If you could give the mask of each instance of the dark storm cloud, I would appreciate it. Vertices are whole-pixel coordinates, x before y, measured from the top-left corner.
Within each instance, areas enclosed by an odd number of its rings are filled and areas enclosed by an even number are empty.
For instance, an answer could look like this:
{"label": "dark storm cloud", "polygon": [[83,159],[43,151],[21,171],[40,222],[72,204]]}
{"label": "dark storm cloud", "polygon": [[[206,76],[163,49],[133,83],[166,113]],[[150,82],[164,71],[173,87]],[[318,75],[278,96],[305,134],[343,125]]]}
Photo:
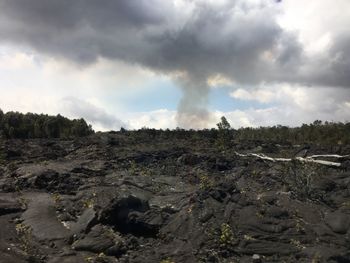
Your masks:
{"label": "dark storm cloud", "polygon": [[102,5],[100,1],[90,0],[61,0],[57,1],[37,0],[30,1],[22,0],[0,0],[0,36],[2,40],[30,45],[41,52],[45,52],[52,55],[65,57],[79,63],[92,63],[100,56],[115,58],[125,58],[129,52],[135,53],[135,44],[140,45],[140,31],[147,26],[161,24],[165,18],[157,0],[129,1],[121,1],[105,0]]}
{"label": "dark storm cloud", "polygon": [[[186,126],[191,121],[186,121],[186,114],[205,120],[207,95],[209,90],[207,79],[215,74],[219,74],[233,80],[237,83],[252,85],[262,82],[291,82],[316,83],[320,85],[348,86],[349,82],[349,40],[345,39],[335,46],[327,58],[322,62],[328,74],[321,74],[314,68],[308,68],[308,77],[299,70],[301,65],[314,63],[304,57],[302,48],[294,35],[283,31],[276,21],[277,7],[281,5],[272,0],[255,4],[241,0],[230,1],[220,5],[198,0],[188,0],[185,8],[191,8],[191,11],[177,8],[172,1],[158,0],[106,0],[102,1],[90,0],[59,0],[55,1],[41,0],[0,0],[0,40],[28,46],[50,55],[65,58],[80,64],[87,65],[94,62],[100,57],[122,60],[128,63],[134,63],[167,74],[182,72],[176,79],[182,86],[184,96],[179,106],[179,114],[178,118],[180,125]],[[327,60],[335,54],[344,54],[338,60],[331,62]],[[186,16],[186,11],[191,14]]]}
{"label": "dark storm cloud", "polygon": [[315,61],[320,63],[316,68],[319,70],[313,71],[313,75],[311,75],[311,79],[308,81],[318,83],[322,85],[335,86],[350,87],[350,34],[344,34],[337,36],[329,52],[326,56]]}
{"label": "dark storm cloud", "polygon": [[[2,19],[0,30],[1,39],[29,45],[39,50],[55,55],[62,56],[80,63],[90,63],[100,56],[113,59],[119,59],[140,64],[157,70],[169,72],[174,71],[186,71],[191,75],[197,75],[208,76],[214,73],[220,73],[229,75],[240,81],[259,81],[264,75],[265,62],[260,60],[261,53],[274,48],[286,36],[276,22],[273,13],[270,8],[262,5],[252,7],[246,4],[237,4],[238,1],[232,1],[228,4],[221,6],[194,1],[187,1],[195,6],[190,16],[184,21],[176,15],[183,10],[176,10],[172,1],[156,0],[139,1],[133,0],[113,0],[98,1],[92,0],[58,1],[36,0],[29,1],[23,0],[0,0],[0,12]],[[289,51],[288,46],[283,52]],[[288,57],[288,53],[282,56]]]}

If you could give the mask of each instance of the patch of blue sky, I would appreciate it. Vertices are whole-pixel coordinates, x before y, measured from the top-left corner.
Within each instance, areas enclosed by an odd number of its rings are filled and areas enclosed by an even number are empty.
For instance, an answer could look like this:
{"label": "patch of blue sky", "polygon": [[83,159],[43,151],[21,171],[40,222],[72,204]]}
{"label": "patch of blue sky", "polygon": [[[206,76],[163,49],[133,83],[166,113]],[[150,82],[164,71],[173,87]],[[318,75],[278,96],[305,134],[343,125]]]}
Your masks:
{"label": "patch of blue sky", "polygon": [[[117,92],[113,94],[109,94],[107,98],[102,99],[113,108],[112,104],[118,104],[118,108],[122,107],[125,112],[144,112],[162,109],[172,110],[176,110],[179,102],[182,96],[182,92],[180,88],[175,85],[171,80],[161,79],[162,80],[153,81],[149,83],[144,83],[144,87],[139,87],[135,89],[130,89],[129,91]],[[235,99],[228,94],[232,91],[232,88],[226,87],[221,87],[219,88],[211,89],[208,98],[208,108],[212,111],[218,110],[224,112],[236,110],[244,110],[252,108],[264,109],[273,106],[272,104],[260,103],[256,101]]]}
{"label": "patch of blue sky", "polygon": [[232,88],[226,87],[221,87],[219,88],[215,88],[210,90],[209,99],[209,109],[214,111],[215,110],[223,111],[224,112],[238,110],[245,110],[253,108],[256,109],[262,109],[271,107],[273,105],[269,103],[261,103],[256,101],[248,100],[244,100],[236,99],[230,96],[230,92],[232,91]]}
{"label": "patch of blue sky", "polygon": [[128,92],[118,93],[115,98],[111,97],[106,99],[115,103],[119,103],[124,110],[128,112],[144,112],[162,109],[175,110],[177,109],[177,106],[182,96],[181,90],[174,84],[171,81],[163,79],[149,83],[145,83],[145,84],[142,88],[132,89]]}

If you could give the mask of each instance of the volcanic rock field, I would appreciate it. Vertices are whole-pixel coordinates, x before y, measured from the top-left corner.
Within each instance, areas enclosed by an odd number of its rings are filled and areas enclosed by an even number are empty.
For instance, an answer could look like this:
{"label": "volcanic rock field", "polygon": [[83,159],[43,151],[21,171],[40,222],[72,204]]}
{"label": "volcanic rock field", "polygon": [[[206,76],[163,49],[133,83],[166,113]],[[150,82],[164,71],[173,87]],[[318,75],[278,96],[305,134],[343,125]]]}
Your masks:
{"label": "volcanic rock field", "polygon": [[[87,137],[68,140],[50,139],[0,140],[0,262],[7,263],[38,262],[61,263],[100,262],[154,262],[159,263],[228,262],[350,262],[350,157],[350,146],[295,145],[279,143],[264,143],[257,141],[240,141],[229,147],[218,147],[214,139],[199,137],[194,132],[182,137],[164,133],[159,134],[128,132],[95,133]],[[337,162],[339,167],[298,161],[295,157],[304,157],[325,154],[337,154],[328,161]],[[258,158],[247,153],[263,154],[270,157],[291,158],[290,162],[271,161]]]}

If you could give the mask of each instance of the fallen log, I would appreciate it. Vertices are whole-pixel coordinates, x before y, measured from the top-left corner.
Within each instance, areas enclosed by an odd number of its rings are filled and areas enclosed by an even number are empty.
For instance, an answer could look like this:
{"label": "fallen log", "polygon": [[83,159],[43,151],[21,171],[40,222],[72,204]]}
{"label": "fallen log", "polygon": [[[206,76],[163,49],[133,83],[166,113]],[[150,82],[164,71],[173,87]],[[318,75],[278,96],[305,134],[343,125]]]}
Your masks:
{"label": "fallen log", "polygon": [[307,158],[312,158],[310,159],[319,158],[331,158],[342,159],[350,157],[350,155],[344,155],[344,156],[333,154],[327,154],[329,155],[325,154],[327,155],[314,155],[306,157]]}
{"label": "fallen log", "polygon": [[294,160],[296,160],[300,162],[309,163],[317,163],[317,164],[329,166],[334,167],[340,167],[342,163],[323,160],[314,159],[317,158],[323,157],[326,158],[338,158],[336,159],[346,158],[350,156],[348,155],[343,156],[337,155],[316,155],[310,156],[303,158],[304,157],[286,158],[275,158],[267,156],[264,154],[251,153],[243,154],[236,152],[235,153],[236,155],[242,157],[253,157],[264,160],[274,162],[291,162]]}

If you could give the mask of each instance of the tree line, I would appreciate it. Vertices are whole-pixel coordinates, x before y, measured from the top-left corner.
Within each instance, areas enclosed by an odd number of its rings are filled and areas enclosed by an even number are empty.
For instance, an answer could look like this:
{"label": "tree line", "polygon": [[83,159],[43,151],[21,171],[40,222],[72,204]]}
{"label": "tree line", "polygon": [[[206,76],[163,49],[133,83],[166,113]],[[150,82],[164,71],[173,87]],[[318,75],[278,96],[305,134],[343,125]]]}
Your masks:
{"label": "tree line", "polygon": [[43,114],[36,114],[30,113],[24,114],[12,111],[5,113],[0,109],[0,138],[18,138],[22,139],[39,138],[66,138],[86,136],[94,133],[94,132],[90,124],[89,126],[84,119],[75,119],[71,120],[60,115],[54,116]]}
{"label": "tree line", "polygon": [[234,135],[237,139],[244,140],[256,140],[280,142],[289,142],[293,144],[313,143],[318,144],[327,144],[331,145],[340,144],[350,144],[350,122],[343,123],[341,122],[324,122],[317,120],[309,124],[303,124],[299,127],[291,127],[279,125],[270,127],[248,128],[241,128],[235,131],[234,130]]}
{"label": "tree line", "polygon": [[[232,128],[225,117],[221,117],[221,121],[217,125],[217,129],[189,130],[178,128],[174,130],[162,130],[150,129],[145,127],[139,130],[128,131],[122,127],[121,132],[136,136],[141,141],[147,139],[153,140],[157,138],[172,138],[187,139],[191,138],[202,139],[210,139],[222,145],[230,146],[241,141],[253,140],[255,141],[298,144],[310,143],[335,145],[336,144],[350,144],[350,122],[324,122],[317,120],[309,124],[304,124],[299,127],[291,127],[279,125],[268,127],[259,127],[255,128],[249,127],[237,129]],[[43,114],[36,114],[30,113],[24,114],[17,112],[10,112],[4,113],[0,108],[0,138],[19,138],[23,139],[38,138],[68,138],[85,136],[95,133],[90,124],[89,126],[84,119],[75,119],[71,120],[60,115],[54,116]]]}
{"label": "tree line", "polygon": [[119,131],[135,137],[136,141],[141,141],[154,140],[158,138],[165,139],[170,139],[174,138],[187,140],[191,140],[195,139],[200,140],[210,140],[221,146],[230,147],[243,141],[259,141],[263,143],[273,143],[308,144],[333,145],[350,144],[350,122],[343,123],[341,122],[324,122],[317,120],[309,124],[303,124],[298,127],[291,127],[279,125],[266,127],[248,127],[236,129],[232,128],[230,124],[225,117],[222,117],[216,128],[199,130],[187,130],[182,128],[159,130],[145,127],[138,130],[127,130],[123,128]]}

